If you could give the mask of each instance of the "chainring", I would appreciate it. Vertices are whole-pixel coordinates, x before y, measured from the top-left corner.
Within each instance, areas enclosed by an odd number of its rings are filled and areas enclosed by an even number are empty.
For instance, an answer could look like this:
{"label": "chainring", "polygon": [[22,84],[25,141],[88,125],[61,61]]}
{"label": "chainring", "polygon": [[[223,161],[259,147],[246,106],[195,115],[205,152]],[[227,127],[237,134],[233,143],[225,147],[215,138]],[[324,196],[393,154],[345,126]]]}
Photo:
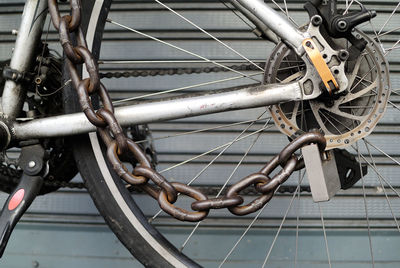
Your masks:
{"label": "chainring", "polygon": [[[355,29],[355,37],[364,39],[369,42],[360,56],[345,63],[345,73],[349,82],[347,88],[333,98],[323,95],[315,99],[307,101],[296,101],[271,106],[270,111],[277,128],[286,135],[292,138],[304,132],[314,129],[318,129],[324,133],[327,143],[327,149],[343,148],[370,134],[384,114],[387,105],[390,92],[390,86],[388,64],[378,44],[361,31]],[[274,49],[267,63],[264,78],[264,83],[292,82],[300,80],[305,72],[305,62],[299,57],[281,41]],[[350,45],[345,38],[332,39],[336,46],[345,49]],[[327,65],[331,64],[332,59],[326,58]]]}

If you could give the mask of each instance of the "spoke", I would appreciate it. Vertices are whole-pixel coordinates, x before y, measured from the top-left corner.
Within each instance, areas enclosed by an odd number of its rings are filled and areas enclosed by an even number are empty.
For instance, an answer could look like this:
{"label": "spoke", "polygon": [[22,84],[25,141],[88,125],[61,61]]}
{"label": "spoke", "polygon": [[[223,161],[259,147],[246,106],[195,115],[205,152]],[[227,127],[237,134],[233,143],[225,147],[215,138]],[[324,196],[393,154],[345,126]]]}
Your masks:
{"label": "spoke", "polygon": [[[226,261],[235,249],[254,224],[258,218],[264,210],[268,204],[267,202],[259,211],[254,218],[250,223],[243,233],[239,238],[231,249],[220,264],[219,264],[218,268],[222,267]],[[275,192],[279,189],[279,186],[278,188]]]}
{"label": "spoke", "polygon": [[249,30],[253,30],[254,27],[241,16],[240,15],[241,13],[237,11],[222,0],[219,0],[224,6],[230,10],[241,20],[251,29]]}
{"label": "spoke", "polygon": [[[217,198],[221,195],[223,191],[226,187],[242,163],[245,158],[246,158],[248,154],[254,146],[260,137],[262,133],[261,131],[254,139],[244,154],[231,173],[215,197],[216,198]],[[189,236],[187,238],[182,245],[180,249],[180,251],[182,251],[189,241],[190,239],[193,235],[200,225],[201,221],[196,224]],[[269,120],[265,123],[264,127],[267,126],[270,120]]]}
{"label": "spoke", "polygon": [[393,93],[397,95],[400,95],[400,89],[391,89],[391,91],[390,89],[391,93]]}
{"label": "spoke", "polygon": [[393,103],[392,101],[388,100],[388,103],[391,104],[392,107],[400,111],[400,107]]}
{"label": "spoke", "polygon": [[345,10],[342,15],[345,15],[348,11],[352,5],[355,0],[353,0],[350,2],[351,3],[347,5],[347,1],[346,3],[346,7],[347,6]]}
{"label": "spoke", "polygon": [[380,30],[379,30],[378,34],[380,34],[384,28],[393,16],[397,10],[400,5],[400,2],[399,2],[396,7],[391,14],[384,23]]}
{"label": "spoke", "polygon": [[[332,118],[335,118],[329,115],[329,114],[326,115],[322,112],[318,113],[321,114],[326,120],[328,122],[332,125],[330,126],[333,126],[336,130],[337,131],[341,134],[340,130],[338,129],[328,117],[328,115]],[[329,133],[327,127],[324,125],[320,127],[327,133]],[[322,117],[320,122],[322,123]]]}
{"label": "spoke", "polygon": [[397,27],[384,33],[379,34],[379,37],[383,36],[396,31],[400,29],[400,27]]}
{"label": "spoke", "polygon": [[[177,64],[178,63],[203,63],[204,65],[204,60],[100,60],[99,59],[98,64],[152,64],[169,63],[173,63]],[[245,63],[248,61],[243,60],[227,59],[224,59],[220,60],[212,60],[219,63]],[[252,60],[253,62],[264,63],[265,63],[265,60]]]}
{"label": "spoke", "polygon": [[353,86],[351,88],[349,92],[351,93],[365,78],[365,77],[373,71],[376,67],[376,65],[374,65],[368,72],[363,75],[363,77],[361,77],[361,79]]}
{"label": "spoke", "polygon": [[396,47],[389,48],[387,51],[389,52],[390,51],[396,50],[400,48],[400,46],[396,46]]}
{"label": "spoke", "polygon": [[[296,122],[296,119],[299,112],[300,102],[295,102],[294,104],[293,111],[290,113],[288,114],[291,114],[290,121],[291,121],[294,122],[292,121]],[[302,113],[301,115],[303,115]]]}
{"label": "spoke", "polygon": [[[275,2],[277,1],[272,0],[273,3],[287,16],[291,22],[293,22],[299,29],[299,26],[296,21],[295,21],[291,18],[287,12],[285,12],[280,5]],[[285,3],[286,5],[286,0]]]}
{"label": "spoke", "polygon": [[[310,104],[313,108],[311,110],[314,116],[317,121],[317,122],[320,127],[325,133],[329,133],[329,131],[325,125],[325,124],[322,119],[320,115],[321,113],[323,116],[323,112],[319,113],[320,109],[315,107],[317,106],[312,102],[310,102]],[[303,125],[303,123],[304,117],[302,115],[301,121]],[[306,122],[305,120],[304,122]]]}
{"label": "spoke", "polygon": [[[342,122],[336,118],[329,114],[326,115],[328,116],[332,119],[334,120],[341,125],[346,128],[347,128],[348,131],[351,131],[351,129]],[[340,130],[335,127],[336,129],[339,133],[341,135],[343,134]]]}
{"label": "spoke", "polygon": [[305,101],[301,100],[301,112],[302,110],[301,117],[301,129],[305,129],[303,128],[304,126],[306,130],[307,128],[308,129],[306,120],[305,119],[304,102]]}
{"label": "spoke", "polygon": [[[266,126],[268,127],[264,127],[251,133],[224,144],[216,147],[210,150],[191,158],[181,162],[168,168],[161,170],[160,173],[163,173],[167,171],[171,170],[189,162],[199,158],[210,153],[228,146],[231,146],[232,144],[237,142],[261,132],[267,129],[273,127],[271,126]],[[248,129],[251,127],[249,126],[241,133],[244,133]],[[253,124],[252,122],[251,126]]]}
{"label": "spoke", "polygon": [[[236,142],[245,132],[247,130],[243,130],[233,141],[232,140],[228,146],[227,146],[216,156],[199,172],[193,178],[193,179],[188,182],[187,185],[191,185],[194,181],[198,179],[201,174],[205,172],[204,171],[208,169],[208,167],[218,159],[226,150],[230,148],[230,146]],[[264,125],[262,128],[262,129],[266,129],[271,119],[269,119]],[[257,141],[262,132],[258,132],[258,135],[255,137],[258,138],[254,141]],[[251,147],[250,150],[252,147],[251,145]]]}
{"label": "spoke", "polygon": [[184,20],[188,23],[204,33],[205,34],[219,43],[243,59],[250,63],[257,68],[262,71],[264,71],[262,67],[259,66],[246,57],[242,54],[237,51],[225,43],[220,40],[216,37],[205,30],[193,22],[174,10],[160,1],[158,0],[154,0],[162,6],[167,9],[171,12]]}
{"label": "spoke", "polygon": [[395,163],[400,166],[400,162],[395,159],[391,156],[375,145],[370,142],[366,139],[364,139],[364,141],[377,150],[383,154]]}
{"label": "spoke", "polygon": [[[218,268],[222,267],[229,257],[233,252],[245,236],[254,224],[269,203],[267,202],[259,211],[239,238],[231,249],[227,254],[223,260],[219,265]],[[275,189],[274,194],[279,190],[280,186],[278,186],[276,190]],[[299,188],[298,186],[297,189]]]}
{"label": "spoke", "polygon": [[370,85],[376,81],[375,79],[374,82],[371,81],[367,79],[363,78],[362,77],[357,75],[356,78],[363,81],[363,82],[360,83],[364,86],[366,86],[368,85],[364,82],[370,83],[368,84]]}
{"label": "spoke", "polygon": [[[301,191],[299,189],[297,196],[297,200],[296,219],[296,234],[295,251],[294,264],[294,268],[298,267],[297,266],[298,254],[298,248],[299,234],[299,230],[300,212],[300,195]],[[298,184],[300,187],[301,190],[301,182],[302,178],[301,171],[299,171],[298,174]],[[305,172],[305,170],[303,175],[304,177]]]}
{"label": "spoke", "polygon": [[354,68],[350,77],[349,78],[349,87],[351,87],[352,86],[354,82],[361,64],[361,62],[365,56],[360,56],[357,60],[355,64]]}
{"label": "spoke", "polygon": [[369,22],[371,26],[371,28],[372,28],[375,35],[375,39],[378,40],[379,43],[384,53],[385,53],[385,50],[383,45],[379,37],[378,33],[377,33],[375,28],[372,22],[371,21],[370,19]]}
{"label": "spoke", "polygon": [[323,232],[325,242],[325,246],[328,260],[329,267],[332,268],[330,255],[329,250],[327,237],[326,232],[324,219],[321,205],[318,202],[318,205],[320,213],[321,221]]}
{"label": "spoke", "polygon": [[[294,69],[305,66],[305,64],[301,64],[303,65],[292,66],[280,68],[276,71],[281,71],[285,70]],[[296,74],[300,74],[299,76],[302,74],[301,71]]]}
{"label": "spoke", "polygon": [[267,253],[263,263],[262,268],[264,268],[269,258],[273,248],[279,235],[288,214],[292,206],[294,200],[296,196],[298,191],[300,191],[300,185],[304,177],[305,173],[306,172],[304,172],[299,184],[298,185],[292,197],[288,207],[281,222],[279,227],[277,231],[270,247]]}
{"label": "spoke", "polygon": [[[233,144],[243,139],[256,134],[258,133],[262,133],[265,129],[272,127],[273,126],[267,126],[267,124],[264,125],[264,127],[247,135],[243,136],[242,135],[256,122],[253,122],[247,126],[235,139],[225,144],[216,147],[206,152],[189,159],[181,162],[175,165],[160,171],[158,173],[162,173],[180,166],[189,162],[219,149],[223,148],[223,150],[215,157],[211,161],[208,165],[207,167],[217,159],[225,151]],[[153,221],[159,216],[162,211],[163,210],[159,210],[154,216],[149,219],[149,223]],[[204,172],[205,168],[202,168],[204,169],[190,181],[190,182],[186,184],[189,185],[198,177],[200,173]],[[257,119],[261,118],[267,111],[266,109]],[[269,118],[268,123],[270,120]]]}
{"label": "spoke", "polygon": [[[227,78],[219,80],[211,81],[183,87],[167,90],[159,92],[151,93],[139,96],[128,98],[122,100],[114,101],[113,104],[116,104],[130,101],[144,98],[156,96],[180,91],[188,89],[209,85],[220,83],[244,78],[244,76],[237,76],[235,77]],[[254,74],[248,75],[251,77],[259,75],[264,73],[259,72]]]}
{"label": "spoke", "polygon": [[375,106],[359,106],[361,105],[355,106],[349,106],[345,105],[347,106],[340,106],[340,109],[347,109],[362,108],[371,108]]}
{"label": "spoke", "polygon": [[235,126],[248,123],[257,122],[271,118],[272,117],[264,117],[266,118],[262,118],[253,120],[248,120],[234,123],[207,128],[180,133],[177,134],[164,136],[155,138],[137,141],[134,143],[138,144],[146,142],[150,142],[152,141],[165,139],[175,137],[187,135],[204,132],[228,127]]}
{"label": "spoke", "polygon": [[[286,56],[282,61],[282,62],[287,63],[304,63],[304,61],[300,60],[288,60]],[[296,57],[297,59],[297,55],[296,53]]]}
{"label": "spoke", "polygon": [[286,13],[286,16],[290,19],[288,8],[286,0],[284,0],[285,9]]}
{"label": "spoke", "polygon": [[[379,181],[385,196],[387,202],[392,215],[395,223],[399,232],[400,232],[400,227],[398,223],[397,219],[393,211],[393,209],[391,203],[389,199],[385,188],[381,178],[378,176]],[[363,139],[365,146],[366,147],[371,161],[375,169],[377,169],[375,161],[372,155],[369,147],[365,139]]]}
{"label": "spoke", "polygon": [[390,48],[386,50],[386,54],[385,52],[384,55],[386,58],[390,52],[393,51],[400,42],[400,38],[397,42],[396,40],[396,43]]}
{"label": "spoke", "polygon": [[[375,172],[389,187],[400,199],[400,193],[391,185],[389,181],[385,179],[381,173],[367,160],[362,154],[361,157],[368,165],[368,166],[372,168]],[[353,150],[355,150],[357,152],[355,147],[353,146],[351,146]]]}
{"label": "spoke", "polygon": [[[371,232],[368,209],[366,197],[365,186],[364,178],[365,177],[361,176],[362,187],[363,193],[364,206],[367,224],[368,232],[369,243],[371,258],[372,263],[372,267],[375,267],[374,257],[372,243]],[[359,166],[361,174],[363,174],[362,170],[361,157],[360,151],[359,149],[358,140],[356,143],[357,156],[358,155]]]}
{"label": "spoke", "polygon": [[108,18],[107,17],[107,22],[111,23],[125,29],[135,33],[141,35],[158,42],[160,43],[168,46],[193,56],[204,60],[204,61],[212,63],[225,69],[236,73],[258,82],[260,83],[262,82],[257,79],[255,79],[241,72],[235,70],[231,68],[212,60],[206,58],[198,54],[194,53],[182,48],[165,41],[161,40],[157,38],[132,28],[121,24]]}

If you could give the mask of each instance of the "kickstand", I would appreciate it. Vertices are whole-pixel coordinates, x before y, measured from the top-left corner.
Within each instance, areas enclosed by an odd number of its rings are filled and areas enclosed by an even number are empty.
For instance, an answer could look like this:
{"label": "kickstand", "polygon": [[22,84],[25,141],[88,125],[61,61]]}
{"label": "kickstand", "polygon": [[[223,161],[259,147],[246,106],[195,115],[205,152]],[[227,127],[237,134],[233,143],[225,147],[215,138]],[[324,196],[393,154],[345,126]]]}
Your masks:
{"label": "kickstand", "polygon": [[2,210],[0,217],[0,258],[3,254],[13,229],[40,191],[43,181],[43,176],[47,169],[47,165],[44,161],[46,153],[44,149],[36,142],[32,143],[32,141],[22,148],[21,155],[19,161],[19,165],[23,170],[23,174],[18,185],[15,189],[9,196]]}

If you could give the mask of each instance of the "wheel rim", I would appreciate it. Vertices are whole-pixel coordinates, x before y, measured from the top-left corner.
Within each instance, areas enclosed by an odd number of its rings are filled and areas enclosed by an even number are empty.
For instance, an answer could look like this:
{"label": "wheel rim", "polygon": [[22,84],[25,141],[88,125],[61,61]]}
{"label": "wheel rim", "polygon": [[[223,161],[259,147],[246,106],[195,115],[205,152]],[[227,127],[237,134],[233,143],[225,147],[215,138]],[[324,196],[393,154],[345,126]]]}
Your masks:
{"label": "wheel rim", "polygon": [[[374,172],[379,180],[376,184],[381,186],[382,191],[384,192],[384,196],[387,201],[387,207],[389,207],[389,213],[393,214],[392,220],[395,224],[394,228],[399,229],[395,213],[393,211],[393,204],[389,200],[387,189],[384,188],[389,188],[393,186],[384,186],[386,178],[381,174],[382,172],[378,170],[377,165],[380,166],[384,163],[392,162],[397,160],[389,155],[393,153],[387,153],[374,143],[367,139],[364,141],[365,147],[363,153],[360,153],[359,148],[360,145],[356,142],[355,145],[356,149],[356,153],[359,159],[365,162],[370,165],[370,172]],[[269,258],[274,247],[275,242],[292,207],[295,201],[299,202],[301,195],[299,192],[295,192],[289,199],[290,200],[289,205],[286,211],[281,215],[282,221],[279,221],[276,226],[278,228],[271,245],[266,252],[266,255],[264,251],[264,257],[261,263],[266,264]],[[371,187],[365,184],[364,180],[361,180],[361,185],[358,189],[362,191],[360,195],[364,204],[364,209],[366,214],[367,214],[366,218],[367,224],[366,228],[368,232],[368,236],[371,254],[371,262],[374,263],[374,258],[371,234],[371,227],[370,218],[372,215],[368,215],[368,208],[367,195],[371,195],[370,194]],[[325,243],[327,257],[327,261],[329,264],[331,263],[329,251],[328,241],[326,233],[323,208],[325,206],[317,205],[316,210],[319,212],[322,223],[323,235]],[[250,151],[254,146],[258,140],[260,132],[256,132],[251,136],[258,139],[253,139],[254,143],[250,142],[247,150],[245,150],[245,154],[241,157],[237,157],[236,162],[240,164],[248,155]],[[224,147],[229,149],[230,145],[234,144],[244,136],[241,132],[242,135],[237,135],[223,146],[217,150],[214,151],[217,157],[222,150],[223,154],[225,151]],[[290,218],[297,223],[295,227],[296,233],[296,248],[295,263],[298,259],[297,251],[297,247],[299,228],[299,224],[298,226],[300,216],[298,215],[291,215]],[[368,161],[369,156],[372,156],[372,151],[376,152],[380,152],[381,155],[385,156],[386,160],[380,163],[373,159]],[[187,181],[188,184],[200,177],[207,168],[203,171],[201,168],[200,172],[196,172],[197,174],[191,176],[192,180]],[[258,114],[259,117],[255,119],[249,120],[248,124],[251,124],[255,122],[259,122],[260,120],[265,114],[262,112]],[[271,121],[265,120],[260,124],[262,125],[261,129],[263,130],[268,129]],[[236,171],[240,165],[235,166],[233,170],[228,177],[228,182],[232,179]],[[235,247],[228,251],[225,259],[227,260],[235,250],[237,248]],[[178,167],[176,165],[172,165],[172,169],[168,168],[164,168],[161,172],[168,172]],[[97,142],[97,138],[95,135],[91,135],[92,146]],[[301,181],[304,174],[300,173],[296,179],[296,180]],[[208,167],[208,163],[216,161],[211,156],[211,161],[206,161],[205,167]],[[285,1],[285,6],[281,8],[283,11],[288,12],[287,6]],[[189,239],[185,240],[182,246],[185,247],[188,243]],[[249,126],[244,133],[250,129],[254,128],[254,124]],[[193,230],[191,234],[195,232],[199,225],[195,225]],[[240,241],[233,244],[237,246],[244,236],[240,236]],[[396,42],[395,45],[391,47],[389,51],[392,51],[396,46]],[[254,223],[252,219],[249,226],[253,226]],[[156,213],[152,218],[156,219],[158,214]],[[255,220],[262,214],[257,214]],[[398,195],[395,188],[394,190],[394,194]],[[395,110],[396,104],[391,107]],[[297,210],[301,209],[299,204]],[[351,1],[349,4],[350,5],[355,1]],[[388,181],[388,182],[393,184],[393,181]],[[379,42],[380,42],[380,38],[377,38]],[[388,87],[387,90],[391,90]],[[393,196],[390,193],[389,196]],[[284,139],[281,140],[283,143]],[[379,34],[377,32],[376,36]],[[339,204],[343,202],[338,202]],[[386,22],[383,24],[387,24]],[[315,211],[315,207],[313,210]]]}

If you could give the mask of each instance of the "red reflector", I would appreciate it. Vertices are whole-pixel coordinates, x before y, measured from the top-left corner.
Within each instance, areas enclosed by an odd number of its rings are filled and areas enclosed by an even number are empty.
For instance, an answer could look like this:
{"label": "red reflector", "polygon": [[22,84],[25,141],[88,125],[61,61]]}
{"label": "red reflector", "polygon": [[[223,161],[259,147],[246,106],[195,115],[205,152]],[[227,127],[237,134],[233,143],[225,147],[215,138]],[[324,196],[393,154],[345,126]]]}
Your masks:
{"label": "red reflector", "polygon": [[8,207],[8,208],[10,211],[15,209],[21,202],[23,200],[24,194],[25,193],[24,189],[20,189],[15,193],[9,202]]}

